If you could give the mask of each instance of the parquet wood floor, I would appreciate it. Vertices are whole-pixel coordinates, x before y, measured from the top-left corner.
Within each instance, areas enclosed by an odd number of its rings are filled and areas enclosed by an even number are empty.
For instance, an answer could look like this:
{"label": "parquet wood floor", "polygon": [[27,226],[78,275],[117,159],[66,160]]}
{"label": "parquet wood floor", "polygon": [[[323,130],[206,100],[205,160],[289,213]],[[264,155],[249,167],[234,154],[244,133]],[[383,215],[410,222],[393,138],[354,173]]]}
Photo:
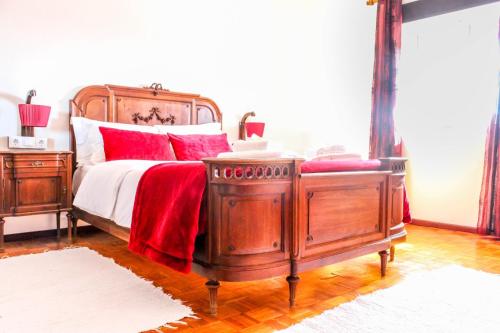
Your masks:
{"label": "parquet wood floor", "polygon": [[[305,318],[319,314],[342,303],[350,301],[359,295],[369,293],[395,284],[411,272],[431,269],[450,264],[457,264],[494,273],[500,273],[500,240],[466,233],[408,225],[409,236],[406,243],[397,246],[396,261],[389,264],[387,276],[382,279],[379,274],[379,255],[371,255],[300,274],[301,280],[298,287],[297,306],[292,309],[288,309],[288,287],[284,277],[245,283],[223,283],[219,291],[219,314],[215,318],[208,315],[208,299],[204,279],[194,274],[185,275],[153,263],[128,251],[125,242],[101,232],[89,232],[80,234],[74,246],[86,246],[114,259],[118,264],[129,268],[138,275],[152,281],[174,297],[180,299],[193,308],[200,319],[188,319],[185,326],[178,325],[177,332],[246,332],[270,332],[276,329],[283,329]],[[0,256],[13,256],[67,247],[66,242],[57,243],[52,237],[26,241],[6,243],[6,252]]]}

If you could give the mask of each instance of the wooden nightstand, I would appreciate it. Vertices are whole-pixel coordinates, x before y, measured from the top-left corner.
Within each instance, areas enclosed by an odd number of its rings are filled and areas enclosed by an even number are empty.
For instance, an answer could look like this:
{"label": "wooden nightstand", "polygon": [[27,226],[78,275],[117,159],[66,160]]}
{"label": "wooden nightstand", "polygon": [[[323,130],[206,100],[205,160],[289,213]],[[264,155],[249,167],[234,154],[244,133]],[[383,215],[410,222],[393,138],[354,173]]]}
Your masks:
{"label": "wooden nightstand", "polygon": [[[71,191],[72,185],[72,153],[67,151],[43,151],[9,150],[0,152],[0,242],[0,253],[4,247],[4,217],[30,215],[50,213],[55,213],[57,218],[57,235],[60,239],[60,214],[65,211],[69,214],[72,204],[72,195]],[[71,219],[68,215],[68,231],[71,230]],[[72,232],[68,232],[68,240],[72,240]]]}

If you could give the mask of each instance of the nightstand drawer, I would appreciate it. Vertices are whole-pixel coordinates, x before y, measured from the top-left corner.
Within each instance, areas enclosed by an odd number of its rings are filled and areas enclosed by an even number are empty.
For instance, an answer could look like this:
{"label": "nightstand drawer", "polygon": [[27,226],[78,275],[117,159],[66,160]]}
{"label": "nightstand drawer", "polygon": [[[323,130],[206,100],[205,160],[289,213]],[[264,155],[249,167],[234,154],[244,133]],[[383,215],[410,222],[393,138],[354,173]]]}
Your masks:
{"label": "nightstand drawer", "polygon": [[38,172],[46,170],[50,170],[59,169],[64,170],[67,168],[65,156],[52,155],[42,154],[38,155],[35,154],[23,155],[14,156],[12,162],[5,162],[7,169],[11,168],[15,170],[16,173],[34,172]]}

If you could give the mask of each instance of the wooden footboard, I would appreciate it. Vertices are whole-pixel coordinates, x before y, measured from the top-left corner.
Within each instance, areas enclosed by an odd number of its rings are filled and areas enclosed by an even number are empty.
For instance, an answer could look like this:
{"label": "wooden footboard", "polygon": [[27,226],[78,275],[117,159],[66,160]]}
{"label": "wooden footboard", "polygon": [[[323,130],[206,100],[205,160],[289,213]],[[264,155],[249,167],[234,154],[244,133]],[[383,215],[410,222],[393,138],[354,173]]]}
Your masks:
{"label": "wooden footboard", "polygon": [[337,172],[302,174],[300,166],[303,161],[299,159],[255,160],[206,159],[208,182],[208,230],[204,244],[198,248],[195,257],[196,271],[210,279],[206,286],[210,289],[212,314],[216,312],[216,291],[219,286],[218,280],[233,281],[246,281],[288,274],[287,280],[290,286],[290,306],[295,303],[295,291],[299,280],[298,273],[302,271],[371,253],[379,252],[381,260],[381,273],[384,277],[392,237],[402,220],[402,187],[404,175],[404,159],[388,159],[382,162],[380,170],[370,171]]}
{"label": "wooden footboard", "polygon": [[[381,261],[381,275],[385,275],[389,249],[396,240],[401,241],[406,234],[402,223],[402,191],[404,183],[404,159],[383,159],[380,170],[372,171],[337,172],[302,174],[299,167],[303,161],[299,159],[251,160],[206,159],[208,220],[206,233],[198,240],[194,257],[193,271],[208,278],[207,286],[210,297],[210,313],[217,313],[217,290],[220,285],[219,281],[248,281],[286,275],[290,290],[290,306],[294,305],[299,272],[367,254],[379,252]],[[128,240],[129,232],[110,221],[97,217],[75,208],[73,212],[74,222],[80,218],[124,240]]]}

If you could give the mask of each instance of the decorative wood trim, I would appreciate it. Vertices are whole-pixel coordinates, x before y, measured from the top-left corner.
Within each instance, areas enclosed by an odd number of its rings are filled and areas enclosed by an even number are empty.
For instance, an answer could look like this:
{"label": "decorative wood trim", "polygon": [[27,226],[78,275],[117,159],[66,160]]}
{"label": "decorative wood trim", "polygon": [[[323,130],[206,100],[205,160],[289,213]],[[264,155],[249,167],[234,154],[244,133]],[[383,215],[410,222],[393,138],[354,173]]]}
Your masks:
{"label": "decorative wood trim", "polygon": [[430,227],[441,229],[464,232],[477,234],[477,228],[475,227],[452,224],[438,222],[418,219],[412,219],[412,220],[411,224],[419,226]]}
{"label": "decorative wood trim", "polygon": [[217,183],[225,183],[229,181],[259,181],[282,180],[288,180],[294,177],[293,168],[294,161],[289,159],[273,160],[249,160],[219,159],[207,158],[202,160],[209,163],[208,174],[210,182]]}
{"label": "decorative wood trim", "polygon": [[175,121],[175,116],[174,116],[170,114],[166,117],[162,118],[160,114],[161,112],[158,107],[153,107],[149,112],[149,116],[143,116],[138,112],[132,114],[132,120],[134,124],[138,124],[139,121],[145,122],[146,124],[150,121],[155,117],[161,124],[165,124],[170,123],[170,125],[174,125]]}

